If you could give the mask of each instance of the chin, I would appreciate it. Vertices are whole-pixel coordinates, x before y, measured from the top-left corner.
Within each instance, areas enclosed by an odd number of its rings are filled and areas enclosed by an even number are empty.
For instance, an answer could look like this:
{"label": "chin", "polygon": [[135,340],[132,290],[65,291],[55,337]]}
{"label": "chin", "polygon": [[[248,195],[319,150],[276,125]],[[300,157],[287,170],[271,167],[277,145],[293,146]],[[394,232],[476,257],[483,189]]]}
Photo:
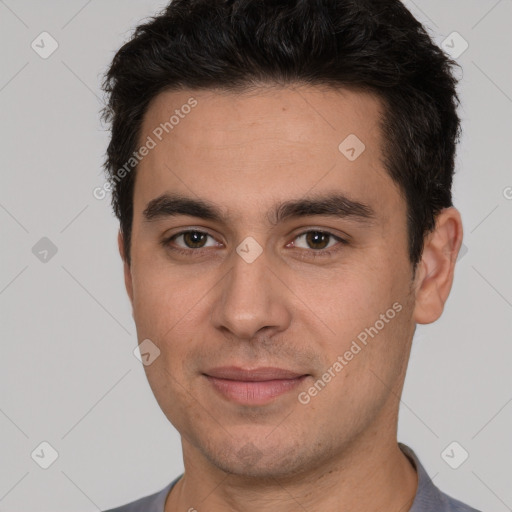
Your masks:
{"label": "chin", "polygon": [[275,438],[276,443],[271,443],[263,436],[259,441],[255,435],[252,441],[233,442],[223,446],[215,446],[211,444],[201,450],[204,457],[208,459],[211,464],[228,474],[236,476],[257,479],[285,479],[300,474],[306,467],[310,467],[312,462],[306,453],[301,453],[304,448],[303,443],[293,441],[285,443],[283,439]]}
{"label": "chin", "polygon": [[297,468],[289,462],[282,461],[269,461],[267,457],[262,457],[259,461],[255,462],[247,461],[242,461],[237,458],[233,459],[210,458],[210,462],[225,473],[242,478],[248,478],[260,480],[277,479],[285,479],[293,476],[301,472],[299,468]]}

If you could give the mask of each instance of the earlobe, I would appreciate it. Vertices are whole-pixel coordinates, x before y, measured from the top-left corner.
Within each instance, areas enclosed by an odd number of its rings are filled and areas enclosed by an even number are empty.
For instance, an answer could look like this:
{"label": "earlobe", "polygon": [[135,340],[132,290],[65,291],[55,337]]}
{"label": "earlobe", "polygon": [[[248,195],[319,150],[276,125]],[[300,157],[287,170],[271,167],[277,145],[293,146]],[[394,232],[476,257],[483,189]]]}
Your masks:
{"label": "earlobe", "polygon": [[415,300],[414,319],[416,323],[427,324],[436,321],[441,315],[452,286],[456,261],[462,243],[463,231],[460,213],[453,206],[442,210],[437,216],[435,230],[426,237],[421,261],[419,262],[415,282]]}
{"label": "earlobe", "polygon": [[121,230],[119,230],[118,237],[118,246],[119,252],[123,262],[125,287],[128,295],[133,306],[133,286],[132,282],[131,269],[126,257],[124,249],[124,239]]}

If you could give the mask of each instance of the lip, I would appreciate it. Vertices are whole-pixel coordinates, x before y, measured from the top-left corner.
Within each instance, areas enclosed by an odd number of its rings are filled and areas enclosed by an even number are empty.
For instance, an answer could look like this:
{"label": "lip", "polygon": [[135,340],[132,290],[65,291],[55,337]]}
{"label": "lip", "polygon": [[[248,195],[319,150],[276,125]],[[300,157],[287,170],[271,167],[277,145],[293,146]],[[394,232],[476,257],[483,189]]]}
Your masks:
{"label": "lip", "polygon": [[294,379],[306,374],[276,367],[260,367],[252,369],[246,369],[234,366],[226,366],[212,369],[204,372],[207,376],[229,380],[253,382],[260,381],[283,380]]}
{"label": "lip", "polygon": [[280,396],[290,392],[297,387],[309,375],[290,370],[272,367],[264,367],[247,369],[232,366],[215,368],[204,372],[205,376],[215,390],[230,401],[246,405],[262,405],[271,401]]}

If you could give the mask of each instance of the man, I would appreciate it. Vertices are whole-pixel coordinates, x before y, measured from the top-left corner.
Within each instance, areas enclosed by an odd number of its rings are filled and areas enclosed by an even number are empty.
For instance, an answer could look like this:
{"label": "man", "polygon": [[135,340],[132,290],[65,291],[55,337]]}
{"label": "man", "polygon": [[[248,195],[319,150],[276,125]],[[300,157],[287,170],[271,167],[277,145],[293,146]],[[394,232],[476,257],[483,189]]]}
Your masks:
{"label": "man", "polygon": [[278,3],[265,0],[174,0],[163,13],[137,28],[132,39],[117,52],[104,83],[110,101],[103,115],[113,125],[106,165],[113,191],[113,207],[120,221],[119,245],[146,375],[161,409],[181,434],[185,472],[160,492],[114,510],[150,512],[195,511],[473,511],[435,488],[412,449],[396,442],[399,402],[415,327],[439,319],[450,291],[457,255],[462,242],[462,222],[450,199],[455,150],[460,131],[455,84],[450,61],[399,0],[301,0]]}

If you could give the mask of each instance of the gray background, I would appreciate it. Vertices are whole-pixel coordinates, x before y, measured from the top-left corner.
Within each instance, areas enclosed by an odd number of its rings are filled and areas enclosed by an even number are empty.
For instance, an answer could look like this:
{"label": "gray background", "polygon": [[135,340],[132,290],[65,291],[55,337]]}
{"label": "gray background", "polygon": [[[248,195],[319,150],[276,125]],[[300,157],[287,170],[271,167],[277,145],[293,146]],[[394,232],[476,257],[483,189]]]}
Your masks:
{"label": "gray background", "polygon": [[[111,58],[139,21],[164,6],[166,2],[123,0],[54,0],[45,2],[0,0],[0,127],[2,180],[0,206],[2,250],[0,270],[1,341],[0,402],[0,511],[90,511],[108,508],[159,490],[183,470],[179,437],[156,404],[139,361],[132,355],[137,341],[116,244],[117,223],[110,211],[109,199],[96,200],[91,191],[104,183],[101,166],[109,137],[97,114],[102,105],[101,76]],[[399,439],[414,448],[437,486],[484,511],[512,511],[512,392],[511,377],[512,301],[511,244],[512,180],[509,155],[512,129],[511,0],[417,0],[405,2],[416,17],[427,26],[438,45],[446,40],[460,52],[463,43],[450,35],[456,30],[470,45],[457,59],[463,67],[461,92],[464,133],[458,152],[454,199],[462,213],[465,231],[464,252],[457,265],[454,286],[443,317],[433,325],[417,327],[399,421]],[[440,454],[454,440],[470,454],[458,469],[452,469]],[[45,30],[59,43],[56,51],[44,60],[30,45]],[[39,444],[48,441],[59,457],[47,470],[38,466],[52,454]],[[58,253],[49,252],[44,236],[51,240]],[[45,39],[44,50],[51,48],[50,39]],[[457,447],[451,459],[461,457]]]}

